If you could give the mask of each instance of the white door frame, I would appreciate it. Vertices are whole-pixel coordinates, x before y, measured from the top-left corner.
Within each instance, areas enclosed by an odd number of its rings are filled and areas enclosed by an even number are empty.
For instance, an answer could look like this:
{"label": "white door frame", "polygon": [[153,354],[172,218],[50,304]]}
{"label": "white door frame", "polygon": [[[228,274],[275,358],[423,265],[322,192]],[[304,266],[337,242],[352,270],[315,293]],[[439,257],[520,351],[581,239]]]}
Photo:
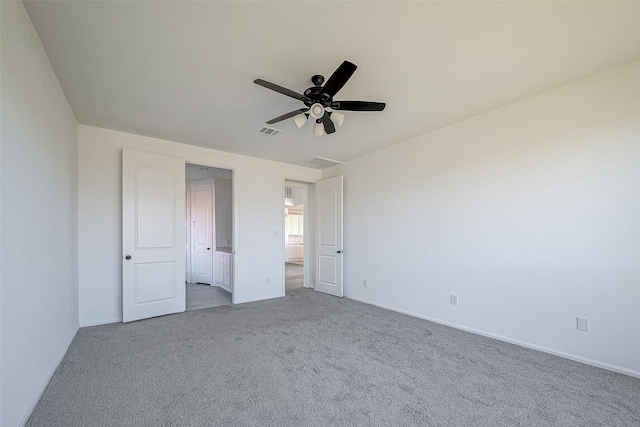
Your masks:
{"label": "white door frame", "polygon": [[237,230],[236,226],[237,206],[236,187],[237,183],[236,174],[236,167],[228,164],[205,160],[188,156],[179,156],[179,158],[184,160],[187,163],[202,166],[230,170],[232,173],[232,236],[233,251],[232,249],[234,267],[232,269],[232,304],[236,304],[236,301],[238,293],[236,292],[238,282],[237,278],[238,274],[237,261],[237,254],[241,255],[241,251],[238,250],[237,241]]}
{"label": "white door frame", "polygon": [[185,186],[185,215],[186,221],[185,225],[186,243],[185,249],[186,265],[186,277],[185,279],[186,283],[193,283],[191,275],[192,270],[190,249],[191,245],[191,230],[190,226],[191,222],[191,202],[190,204],[191,194],[190,189],[188,184],[186,181]]}
{"label": "white door frame", "polygon": [[288,186],[287,182],[291,182],[299,188],[305,187],[306,193],[306,198],[304,208],[304,256],[304,280],[303,287],[314,289],[315,283],[315,216],[315,183],[299,177],[283,176],[281,200],[282,202],[282,223],[281,227],[282,231],[282,243],[281,252],[283,257],[282,268],[282,296],[285,296],[285,284],[286,280],[285,265],[286,235],[284,198],[285,200],[285,187]]}

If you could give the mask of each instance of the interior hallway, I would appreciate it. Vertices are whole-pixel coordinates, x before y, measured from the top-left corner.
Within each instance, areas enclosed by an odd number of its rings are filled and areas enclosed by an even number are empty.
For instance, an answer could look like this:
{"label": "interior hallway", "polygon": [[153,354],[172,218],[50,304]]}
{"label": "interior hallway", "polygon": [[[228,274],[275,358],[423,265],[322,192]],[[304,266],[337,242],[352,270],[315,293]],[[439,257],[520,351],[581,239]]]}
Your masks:
{"label": "interior hallway", "polygon": [[186,311],[215,307],[232,304],[232,294],[229,292],[218,286],[212,286],[204,284],[188,283],[186,285]]}
{"label": "interior hallway", "polygon": [[285,291],[286,295],[289,291],[299,288],[303,287],[304,281],[304,266],[300,264],[287,262],[285,264]]}
{"label": "interior hallway", "polygon": [[[186,283],[186,311],[215,307],[232,304],[232,294],[220,287],[194,283]],[[304,265],[286,262],[285,265],[285,287],[287,295],[291,291],[303,287],[304,281]]]}

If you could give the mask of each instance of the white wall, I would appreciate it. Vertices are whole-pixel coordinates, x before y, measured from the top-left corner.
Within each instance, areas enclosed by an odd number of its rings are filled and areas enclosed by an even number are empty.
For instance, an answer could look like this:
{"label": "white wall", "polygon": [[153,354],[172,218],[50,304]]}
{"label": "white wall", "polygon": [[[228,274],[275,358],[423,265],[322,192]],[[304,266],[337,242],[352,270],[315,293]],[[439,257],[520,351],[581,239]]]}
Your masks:
{"label": "white wall", "polygon": [[[79,240],[80,324],[83,326],[121,321],[121,247],[121,152],[123,147],[183,158],[188,162],[234,170],[233,183],[235,194],[233,209],[235,213],[234,262],[234,302],[238,303],[282,296],[283,282],[283,190],[285,178],[315,181],[322,175],[319,170],[269,161],[162,140],[88,126],[79,125]],[[267,277],[271,277],[271,283],[267,284]]]}
{"label": "white wall", "polygon": [[232,235],[232,181],[227,179],[221,179],[217,178],[215,181],[215,208],[216,242],[216,246],[232,246],[233,242]]}
{"label": "white wall", "polygon": [[[345,175],[345,296],[574,357],[640,376],[640,350],[638,305],[640,293],[640,61],[636,61],[415,138],[325,171],[324,176]],[[576,331],[576,316],[590,318],[591,332]],[[450,305],[449,294],[459,295],[459,306]],[[362,279],[368,279],[368,287],[362,287]]]}
{"label": "white wall", "polygon": [[77,123],[22,2],[4,2],[0,3],[1,21],[2,88],[1,229],[1,348],[0,425],[9,427],[21,425],[31,411],[78,329],[77,226]]}

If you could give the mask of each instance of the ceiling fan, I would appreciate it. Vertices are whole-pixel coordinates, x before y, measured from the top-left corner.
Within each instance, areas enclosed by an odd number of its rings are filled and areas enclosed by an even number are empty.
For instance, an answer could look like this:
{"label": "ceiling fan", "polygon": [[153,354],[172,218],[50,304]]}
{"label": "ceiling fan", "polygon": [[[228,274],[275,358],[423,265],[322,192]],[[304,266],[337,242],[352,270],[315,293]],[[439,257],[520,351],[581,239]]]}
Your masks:
{"label": "ceiling fan", "polygon": [[266,122],[268,124],[273,124],[290,118],[294,120],[298,128],[302,127],[310,116],[315,119],[314,134],[320,136],[325,133],[330,134],[335,132],[337,126],[341,126],[344,120],[344,114],[337,111],[381,111],[385,109],[386,103],[363,101],[334,101],[333,97],[346,83],[357,69],[356,65],[348,61],[344,61],[334,72],[326,82],[322,75],[315,75],[310,79],[314,86],[307,89],[301,94],[273,83],[257,78],[254,83],[282,94],[302,101],[306,107],[289,112]]}

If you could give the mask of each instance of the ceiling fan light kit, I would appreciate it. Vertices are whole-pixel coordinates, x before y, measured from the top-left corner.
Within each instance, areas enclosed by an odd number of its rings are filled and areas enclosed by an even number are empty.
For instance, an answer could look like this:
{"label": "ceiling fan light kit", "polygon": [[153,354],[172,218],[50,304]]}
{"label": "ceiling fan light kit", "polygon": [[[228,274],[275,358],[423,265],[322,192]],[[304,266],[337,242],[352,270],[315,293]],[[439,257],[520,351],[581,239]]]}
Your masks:
{"label": "ceiling fan light kit", "polygon": [[321,136],[325,134],[325,129],[321,120],[319,119],[317,119],[315,124],[313,130],[314,135],[319,136]]}
{"label": "ceiling fan light kit", "polygon": [[325,111],[323,106],[318,103],[314,103],[310,108],[310,112],[311,116],[315,119],[319,119],[323,116]]}
{"label": "ceiling fan light kit", "polygon": [[293,117],[293,121],[294,121],[298,129],[302,128],[306,123],[308,119],[309,115],[308,113],[302,113]]}
{"label": "ceiling fan light kit", "polygon": [[341,113],[335,111],[330,114],[330,117],[334,124],[338,127],[342,126],[343,123],[345,118],[345,115]]}
{"label": "ceiling fan light kit", "polygon": [[254,83],[287,96],[294,98],[303,102],[306,107],[282,115],[266,122],[268,124],[273,124],[291,118],[299,129],[304,125],[310,115],[316,122],[312,132],[317,136],[334,133],[336,129],[344,123],[345,115],[335,110],[350,111],[383,111],[386,105],[385,103],[366,101],[334,101],[333,97],[346,83],[357,69],[356,65],[348,61],[344,61],[334,72],[326,82],[322,75],[314,75],[311,79],[314,86],[304,90],[304,95],[262,79],[255,79]]}

